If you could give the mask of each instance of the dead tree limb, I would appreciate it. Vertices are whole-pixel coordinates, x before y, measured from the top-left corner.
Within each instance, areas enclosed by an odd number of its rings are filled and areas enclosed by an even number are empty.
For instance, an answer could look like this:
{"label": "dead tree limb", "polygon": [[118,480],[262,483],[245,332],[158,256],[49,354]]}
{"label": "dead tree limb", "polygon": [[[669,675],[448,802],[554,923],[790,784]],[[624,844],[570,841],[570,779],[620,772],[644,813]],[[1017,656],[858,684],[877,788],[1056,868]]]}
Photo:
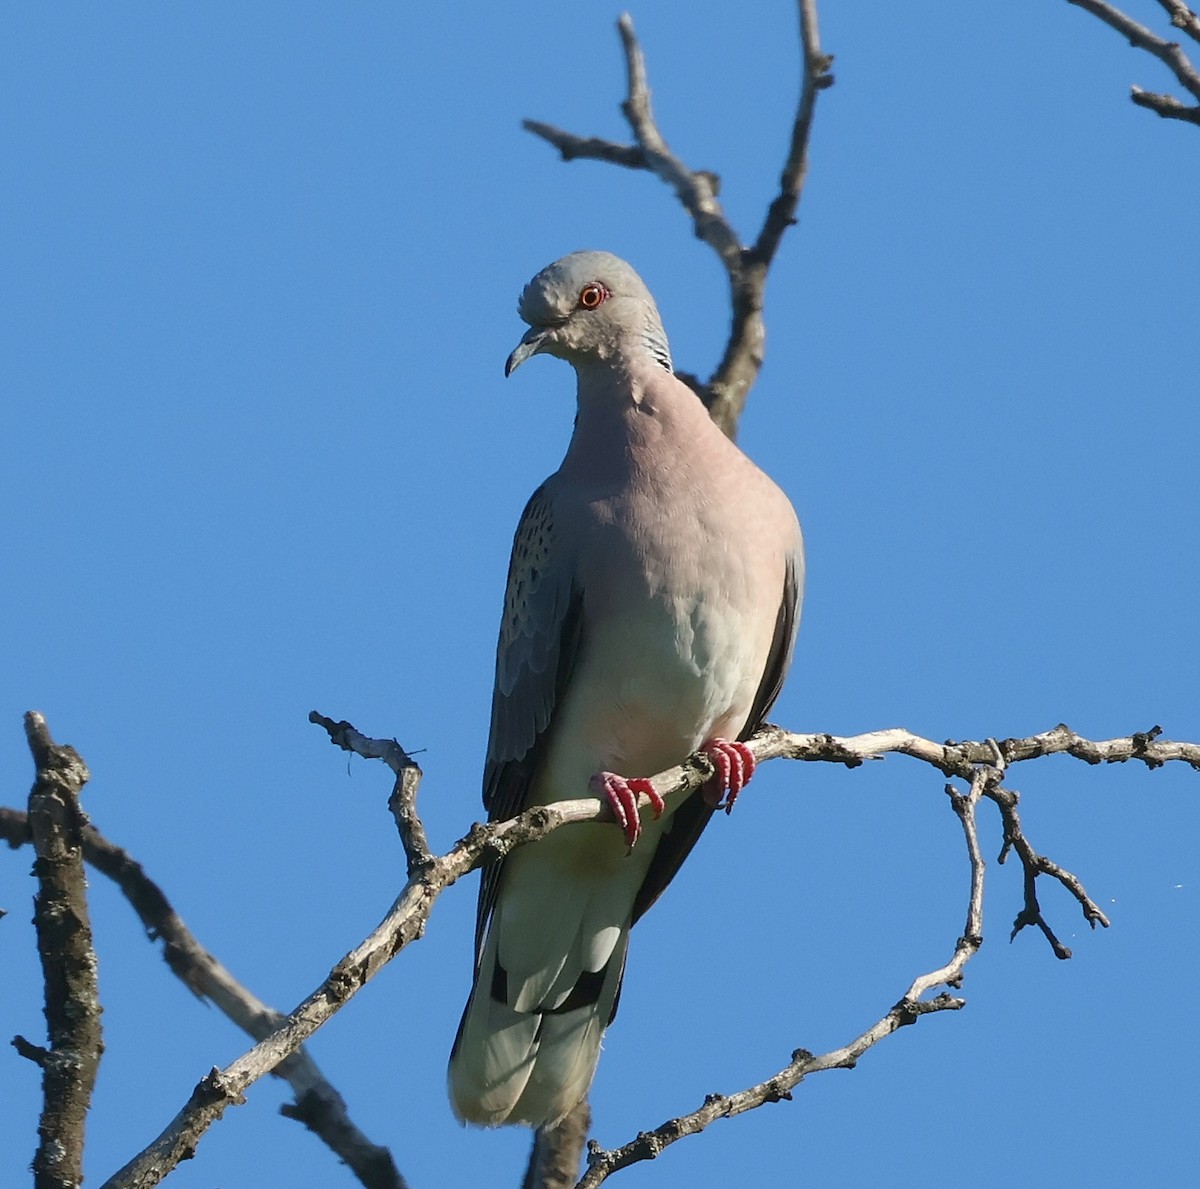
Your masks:
{"label": "dead tree limb", "polygon": [[45,986],[44,1007],[49,1045],[45,1049],[17,1036],[13,1042],[19,1053],[35,1062],[42,1070],[43,1104],[38,1129],[40,1142],[33,1163],[35,1189],[73,1189],[81,1184],[85,1126],[103,1046],[96,960],[89,917],[81,837],[86,821],[78,796],[90,776],[85,762],[73,748],[54,743],[43,715],[31,711],[25,715],[26,738],[37,770],[28,805],[28,822],[36,858],[33,869],[39,885],[34,902],[34,921]]}
{"label": "dead tree limb", "polygon": [[[1183,88],[1200,102],[1200,73],[1178,43],[1158,36],[1151,30],[1104,0],[1067,0],[1072,4],[1085,10],[1126,38],[1131,46],[1149,53],[1167,66]],[[1131,102],[1155,112],[1161,117],[1200,125],[1200,103],[1190,105],[1171,95],[1147,91],[1136,85],[1131,87]],[[1171,18],[1171,25],[1186,33],[1196,41],[1200,41],[1200,17],[1180,0],[1158,0]]]}
{"label": "dead tree limb", "polygon": [[763,363],[765,347],[764,301],[767,275],[786,230],[794,224],[808,166],[808,150],[818,93],[833,84],[832,59],[820,48],[816,0],[798,0],[802,69],[800,93],[778,191],[752,244],[744,245],[725,215],[718,198],[720,179],[715,173],[690,168],[670,148],[656,122],[651,105],[645,58],[627,13],[617,23],[625,56],[628,86],[622,111],[635,139],[631,145],[593,137],[581,137],[544,122],[526,119],[523,126],[557,148],[564,161],[589,159],[652,172],[671,188],[691,219],[696,236],[710,246],[719,257],[728,277],[732,310],[731,332],[719,365],[707,382],[685,372],[678,373],[703,399],[715,422],[733,438],[747,397]]}
{"label": "dead tree limb", "polygon": [[[106,1189],[144,1189],[157,1184],[179,1161],[191,1155],[206,1130],[229,1106],[241,1104],[246,1088],[277,1065],[348,1002],[390,960],[423,934],[432,905],[443,891],[485,861],[501,857],[571,822],[615,820],[606,801],[583,799],[533,807],[509,821],[475,825],[448,853],[412,864],[407,884],[378,928],[333,968],[329,976],[273,1033],[224,1070],[213,1070],[198,1083],[189,1101],[154,1142],[106,1183]],[[1200,771],[1200,745],[1161,739],[1159,728],[1118,739],[1091,742],[1062,726],[1029,738],[939,744],[899,728],[842,738],[821,734],[799,734],[768,726],[749,743],[759,762],[777,758],[838,763],[853,767],[891,752],[909,755],[947,775],[970,781],[974,800],[999,785],[999,774],[1013,764],[1050,754],[1067,753],[1091,763],[1135,760],[1153,768],[1181,761]],[[948,965],[916,979],[900,1003],[846,1047],[820,1057],[801,1054],[787,1069],[746,1092],[745,1105],[734,1111],[721,1107],[714,1116],[739,1112],[783,1096],[771,1093],[796,1073],[795,1085],[807,1075],[828,1068],[842,1068],[899,1027],[931,1012],[955,1009],[962,1003],[942,996],[926,1001],[919,997],[938,983],[955,983],[981,935],[969,923],[965,949],[961,941]],[[670,803],[695,790],[714,774],[710,760],[697,753],[681,764],[652,778],[657,791]],[[387,753],[392,742],[375,740],[315,712],[309,718],[325,727],[337,745],[375,759]],[[963,828],[973,837],[974,802]],[[638,805],[647,810],[651,801],[643,793]],[[414,815],[416,783],[411,784]]]}
{"label": "dead tree limb", "polygon": [[951,957],[944,965],[915,979],[901,999],[863,1033],[839,1049],[817,1056],[801,1048],[792,1053],[789,1064],[761,1083],[730,1095],[710,1094],[699,1108],[671,1120],[615,1149],[605,1150],[593,1140],[589,1145],[587,1170],[575,1189],[593,1189],[617,1171],[660,1155],[668,1146],[689,1135],[697,1134],[721,1118],[732,1117],[766,1104],[792,1100],[791,1091],[810,1075],[832,1069],[850,1069],[872,1047],[903,1026],[914,1024],[921,1016],[964,1007],[966,1001],[944,992],[929,1000],[922,997],[937,986],[960,987],[966,964],[982,945],[984,876],[985,867],[976,827],[976,811],[980,797],[1000,780],[1000,769],[985,768],[975,771],[968,792],[961,793],[948,783],[946,792],[963,828],[970,870],[965,926]]}

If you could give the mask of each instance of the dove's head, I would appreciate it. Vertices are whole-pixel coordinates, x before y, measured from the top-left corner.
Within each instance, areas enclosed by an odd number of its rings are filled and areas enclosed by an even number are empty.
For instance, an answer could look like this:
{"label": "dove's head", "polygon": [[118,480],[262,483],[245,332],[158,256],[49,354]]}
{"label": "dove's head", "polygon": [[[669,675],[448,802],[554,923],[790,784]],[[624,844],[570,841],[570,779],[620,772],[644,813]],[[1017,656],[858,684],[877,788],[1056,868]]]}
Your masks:
{"label": "dove's head", "polygon": [[644,283],[630,265],[607,251],[580,251],[565,256],[542,270],[526,286],[519,301],[518,314],[530,327],[508,359],[504,373],[509,376],[524,360],[537,353],[551,354],[578,366],[621,357],[647,355],[670,372],[672,365],[666,335],[655,303]]}

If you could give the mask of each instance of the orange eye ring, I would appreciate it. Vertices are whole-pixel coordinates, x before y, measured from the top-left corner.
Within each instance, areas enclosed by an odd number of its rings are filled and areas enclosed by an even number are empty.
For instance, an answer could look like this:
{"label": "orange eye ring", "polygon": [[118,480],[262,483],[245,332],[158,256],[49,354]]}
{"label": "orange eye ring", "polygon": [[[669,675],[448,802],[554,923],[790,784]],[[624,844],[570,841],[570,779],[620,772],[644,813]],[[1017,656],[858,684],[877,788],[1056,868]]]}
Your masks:
{"label": "orange eye ring", "polygon": [[605,287],[597,282],[593,282],[584,286],[580,293],[578,300],[579,307],[586,310],[594,310],[608,298],[609,294]]}

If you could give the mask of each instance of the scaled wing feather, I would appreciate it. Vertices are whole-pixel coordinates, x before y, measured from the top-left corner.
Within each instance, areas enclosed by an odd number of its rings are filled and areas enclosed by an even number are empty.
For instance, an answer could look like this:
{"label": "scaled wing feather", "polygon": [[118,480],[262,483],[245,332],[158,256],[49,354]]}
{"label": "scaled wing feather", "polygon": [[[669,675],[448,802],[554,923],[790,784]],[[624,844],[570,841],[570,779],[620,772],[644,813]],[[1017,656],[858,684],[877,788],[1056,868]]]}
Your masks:
{"label": "scaled wing feather", "polygon": [[[578,650],[582,600],[573,583],[574,558],[566,555],[562,537],[556,530],[551,498],[544,484],[530,497],[516,531],[509,570],[498,647],[490,733],[484,772],[483,798],[489,821],[507,820],[522,811],[550,730],[557,701],[569,678]],[[495,862],[483,868],[477,914],[476,955],[480,958],[487,920],[495,904],[502,862]]]}

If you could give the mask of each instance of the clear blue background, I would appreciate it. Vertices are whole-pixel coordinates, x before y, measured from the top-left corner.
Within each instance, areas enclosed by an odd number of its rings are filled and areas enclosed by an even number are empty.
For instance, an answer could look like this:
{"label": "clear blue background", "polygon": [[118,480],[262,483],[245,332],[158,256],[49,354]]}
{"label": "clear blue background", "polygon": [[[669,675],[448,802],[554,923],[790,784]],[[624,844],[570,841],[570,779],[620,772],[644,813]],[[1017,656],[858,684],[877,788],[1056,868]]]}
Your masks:
{"label": "clear blue background", "polygon": [[[384,769],[339,754],[305,718],[313,707],[422,752],[422,805],[435,846],[444,850],[476,819],[496,624],[512,530],[527,495],[559,460],[572,422],[572,377],[561,363],[538,359],[506,385],[500,369],[522,329],[513,306],[525,279],[568,249],[604,246],[634,261],[659,299],[679,367],[707,374],[721,354],[728,317],[723,275],[666,189],[651,176],[559,159],[518,125],[527,116],[622,140],[623,66],[608,4],[57,4],[12,3],[0,10],[0,501],[0,764],[7,803],[22,804],[31,778],[20,713],[35,707],[92,765],[85,803],[99,828],[142,860],[204,943],[266,1001],[288,1010],[378,921],[403,880]],[[800,225],[788,235],[770,280],[768,359],[743,421],[742,445],[789,490],[806,528],[811,572],[796,665],[774,717],[791,728],[846,733],[900,724],[937,739],[1028,734],[1064,721],[1098,739],[1162,725],[1171,737],[1200,740],[1196,454],[1200,433],[1197,307],[1200,132],[1133,107],[1128,84],[1167,90],[1168,72],[1065,2],[969,5],[823,5],[821,33],[838,81],[821,99]],[[1052,759],[1013,772],[1034,844],[1077,872],[1114,921],[1093,934],[1064,893],[1043,899],[1075,959],[1059,963],[1034,933],[1006,941],[1021,896],[1018,871],[991,865],[985,948],[968,969],[965,1012],[926,1019],[869,1053],[856,1071],[814,1077],[786,1104],[725,1123],[620,1176],[620,1185],[926,1185],[932,1175],[988,1186],[1184,1184],[1195,1174],[1199,775]],[[797,1045],[820,1051],[847,1042],[950,953],[964,916],[962,839],[935,772],[896,757],[862,771],[773,763],[704,843],[634,939],[624,997],[594,1085],[595,1135],[606,1146],[775,1071]],[[469,982],[474,880],[439,901],[428,932],[313,1040],[311,1050],[369,1136],[390,1146],[412,1187],[518,1184],[527,1135],[460,1129],[444,1099],[444,1063]],[[634,10],[664,133],[691,166],[719,171],[730,219],[750,239],[774,190],[799,85],[794,5],[643,4]],[[107,1047],[89,1127],[88,1179],[103,1179],[159,1132],[206,1069],[239,1056],[249,1042],[173,979],[120,896],[99,876],[91,882]],[[275,1112],[287,1088],[266,1080],[215,1128],[170,1183],[197,1189],[353,1184],[319,1142]],[[43,1036],[26,851],[0,856],[0,1035]],[[27,1184],[39,1098],[37,1069],[0,1049],[0,1183]],[[1156,3],[1128,0],[1129,10],[1167,31]],[[985,809],[989,859],[1000,834]]]}

